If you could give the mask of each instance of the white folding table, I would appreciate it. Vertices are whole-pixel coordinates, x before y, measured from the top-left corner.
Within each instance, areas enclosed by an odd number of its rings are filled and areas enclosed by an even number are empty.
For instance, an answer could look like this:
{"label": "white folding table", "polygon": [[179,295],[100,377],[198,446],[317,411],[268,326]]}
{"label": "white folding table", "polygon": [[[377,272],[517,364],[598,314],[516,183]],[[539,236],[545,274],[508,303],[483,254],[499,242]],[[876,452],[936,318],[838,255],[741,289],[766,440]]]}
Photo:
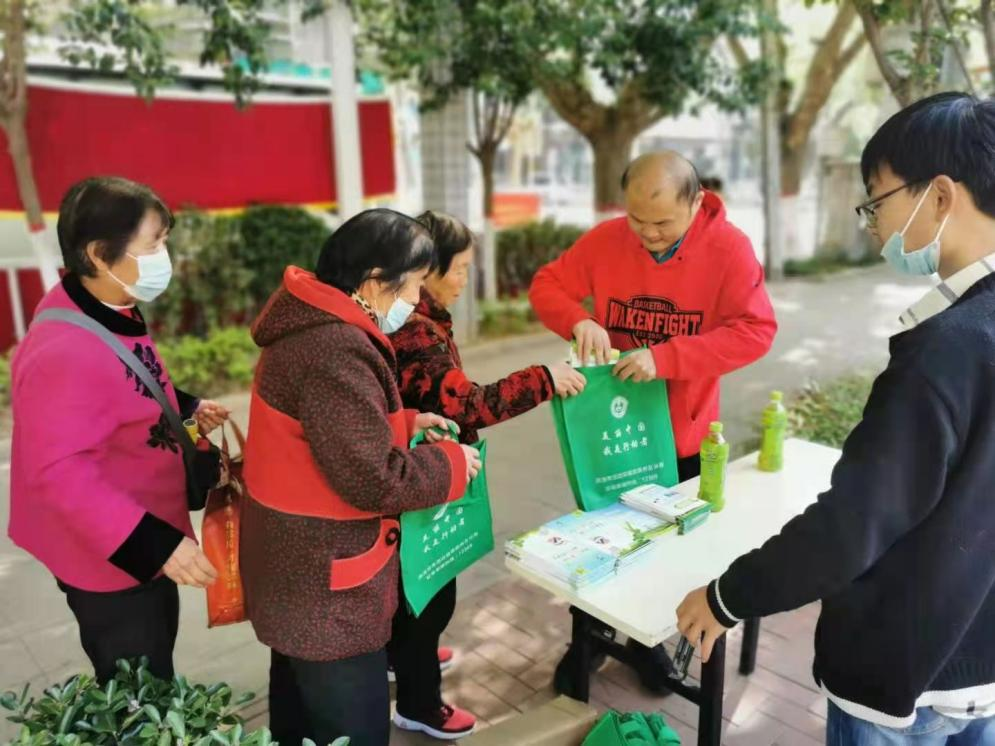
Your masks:
{"label": "white folding table", "polygon": [[[598,628],[598,621],[651,648],[677,633],[675,610],[687,593],[721,575],[735,558],[765,542],[828,488],[832,469],[841,455],[838,450],[791,438],[784,443],[784,469],[774,474],[758,471],[756,452],[729,464],[725,489],[726,505],[721,512],[712,514],[706,523],[684,536],[673,532],[657,539],[645,558],[606,581],[579,592],[534,572],[511,559],[505,562],[513,573],[570,603],[573,620],[571,666],[565,681],[558,675],[557,689],[584,702],[589,698],[590,658],[602,652],[633,666],[632,653]],[[716,746],[720,743],[725,656],[724,637],[716,644],[709,662],[703,667],[700,686],[691,686],[675,679],[668,681],[667,688],[699,705],[699,745]],[[754,671],[760,620],[752,618],[745,623],[740,669],[745,675]],[[699,479],[692,479],[676,488],[686,495],[697,494]]]}

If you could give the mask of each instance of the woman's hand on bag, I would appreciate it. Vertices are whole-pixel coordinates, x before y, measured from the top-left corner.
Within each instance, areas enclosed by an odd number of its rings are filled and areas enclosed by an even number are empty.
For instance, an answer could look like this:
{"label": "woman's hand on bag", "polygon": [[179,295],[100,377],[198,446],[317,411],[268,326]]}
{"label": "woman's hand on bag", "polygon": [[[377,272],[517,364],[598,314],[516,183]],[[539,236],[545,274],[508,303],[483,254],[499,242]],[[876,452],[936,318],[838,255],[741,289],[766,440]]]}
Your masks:
{"label": "woman's hand on bag", "polygon": [[465,445],[461,445],[467,464],[467,483],[476,477],[482,468],[482,463],[479,452],[473,447]]}
{"label": "woman's hand on bag", "polygon": [[194,414],[194,418],[203,434],[208,434],[228,420],[231,413],[229,409],[215,401],[209,400],[201,400]]}
{"label": "woman's hand on bag", "polygon": [[583,391],[586,384],[586,378],[569,364],[565,363],[556,363],[547,367],[553,380],[555,393],[561,397],[567,397],[579,394]]}
{"label": "woman's hand on bag", "polygon": [[187,585],[200,588],[204,588],[214,583],[217,578],[217,572],[197,543],[188,537],[184,537],[162,569],[164,574],[179,585]]}
{"label": "woman's hand on bag", "polygon": [[[457,424],[439,415],[431,413],[419,413],[414,420],[414,436],[425,431],[425,440],[429,443],[436,443],[445,440],[454,440],[451,433],[452,428],[457,433],[461,432]],[[443,431],[442,433],[436,432],[433,428]]]}

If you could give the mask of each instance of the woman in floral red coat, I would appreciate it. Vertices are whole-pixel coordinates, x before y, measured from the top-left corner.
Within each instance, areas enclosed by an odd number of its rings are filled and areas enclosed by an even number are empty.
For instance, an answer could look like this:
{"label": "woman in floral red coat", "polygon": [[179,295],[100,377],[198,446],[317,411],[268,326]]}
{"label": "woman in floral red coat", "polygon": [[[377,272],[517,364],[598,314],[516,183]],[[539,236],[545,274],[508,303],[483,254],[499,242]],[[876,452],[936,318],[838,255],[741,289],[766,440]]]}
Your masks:
{"label": "woman in floral red coat", "polygon": [[[429,211],[417,218],[431,232],[438,255],[438,269],[426,279],[418,306],[404,327],[390,337],[397,356],[400,388],[404,406],[437,413],[459,424],[461,444],[476,444],[479,430],[522,414],[554,397],[578,394],[586,380],[566,363],[525,368],[487,386],[472,382],[463,371],[461,359],[452,335],[452,319],[447,309],[457,300],[469,280],[475,237],[458,219]],[[444,702],[441,697],[441,671],[452,663],[452,650],[438,647],[439,639],[455,609],[456,590],[454,581],[441,590],[417,619],[401,603],[393,620],[392,639],[387,648],[392,672],[397,682],[397,713],[393,722],[403,729],[420,731],[439,739],[449,740],[468,735],[476,725],[472,714]]]}

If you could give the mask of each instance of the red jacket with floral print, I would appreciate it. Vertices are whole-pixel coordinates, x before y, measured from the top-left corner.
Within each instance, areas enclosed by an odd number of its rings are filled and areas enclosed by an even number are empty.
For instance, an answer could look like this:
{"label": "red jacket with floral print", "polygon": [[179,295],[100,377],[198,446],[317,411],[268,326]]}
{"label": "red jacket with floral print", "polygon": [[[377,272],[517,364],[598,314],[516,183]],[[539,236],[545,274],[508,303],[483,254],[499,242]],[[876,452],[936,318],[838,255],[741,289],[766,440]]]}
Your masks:
{"label": "red jacket with floral print", "polygon": [[551,375],[544,366],[533,366],[514,373],[492,384],[480,385],[470,380],[463,372],[461,358],[452,336],[452,320],[450,314],[423,289],[421,301],[405,326],[390,337],[396,351],[401,395],[405,407],[440,414],[456,422],[461,430],[460,441],[467,444],[477,443],[479,429],[499,423],[524,413],[552,398],[554,387]]}

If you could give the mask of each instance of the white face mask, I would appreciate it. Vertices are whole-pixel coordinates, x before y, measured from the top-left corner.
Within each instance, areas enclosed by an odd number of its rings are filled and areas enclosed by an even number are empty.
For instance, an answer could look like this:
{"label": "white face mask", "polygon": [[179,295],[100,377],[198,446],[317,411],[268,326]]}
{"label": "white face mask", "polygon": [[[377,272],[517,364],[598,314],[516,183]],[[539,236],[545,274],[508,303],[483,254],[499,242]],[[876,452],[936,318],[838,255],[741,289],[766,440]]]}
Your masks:
{"label": "white face mask", "polygon": [[128,294],[142,302],[151,302],[164,292],[170,283],[172,272],[171,260],[167,250],[164,245],[160,250],[153,254],[137,256],[130,253],[126,254],[137,262],[139,271],[139,276],[136,282],[132,285],[123,282],[108,270],[108,275],[122,286]]}
{"label": "white face mask", "polygon": [[377,311],[378,325],[383,332],[387,334],[391,334],[401,329],[415,309],[414,305],[399,297],[396,297],[386,315],[384,315]]}
{"label": "white face mask", "polygon": [[904,236],[923,204],[932,186],[931,182],[920,198],[915,208],[901,232],[894,232],[885,243],[881,253],[888,263],[898,271],[906,274],[928,276],[934,274],[939,271],[940,247],[940,238],[949,219],[949,214],[943,219],[933,240],[919,249],[911,251],[906,251]]}

